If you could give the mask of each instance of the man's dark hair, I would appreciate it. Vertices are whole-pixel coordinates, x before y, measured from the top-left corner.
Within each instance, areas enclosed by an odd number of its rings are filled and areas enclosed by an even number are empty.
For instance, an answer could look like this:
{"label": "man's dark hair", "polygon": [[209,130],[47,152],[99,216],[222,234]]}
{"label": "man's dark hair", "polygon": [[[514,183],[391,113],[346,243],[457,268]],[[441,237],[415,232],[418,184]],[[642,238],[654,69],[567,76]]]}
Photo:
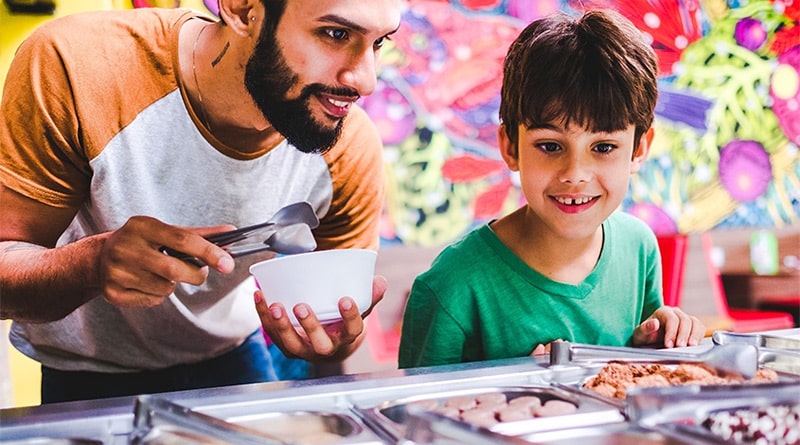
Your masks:
{"label": "man's dark hair", "polygon": [[274,35],[279,22],[286,8],[287,0],[261,0],[265,8],[266,12],[265,22],[262,27],[262,33],[267,32],[267,35]]}

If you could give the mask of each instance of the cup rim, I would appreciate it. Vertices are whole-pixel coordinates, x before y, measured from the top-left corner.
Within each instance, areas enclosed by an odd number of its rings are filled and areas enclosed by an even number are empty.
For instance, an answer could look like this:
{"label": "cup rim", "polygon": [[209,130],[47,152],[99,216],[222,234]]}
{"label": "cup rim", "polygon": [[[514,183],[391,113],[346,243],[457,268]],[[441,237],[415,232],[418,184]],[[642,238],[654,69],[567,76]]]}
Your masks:
{"label": "cup rim", "polygon": [[377,257],[378,252],[374,250],[365,248],[344,248],[340,249],[333,249],[317,250],[308,252],[278,256],[255,263],[249,266],[249,270],[252,275],[254,268],[264,265],[270,264],[274,264],[277,262],[284,262],[294,260],[300,258],[315,255],[329,254],[332,252],[343,251],[358,252],[357,255],[368,255]]}

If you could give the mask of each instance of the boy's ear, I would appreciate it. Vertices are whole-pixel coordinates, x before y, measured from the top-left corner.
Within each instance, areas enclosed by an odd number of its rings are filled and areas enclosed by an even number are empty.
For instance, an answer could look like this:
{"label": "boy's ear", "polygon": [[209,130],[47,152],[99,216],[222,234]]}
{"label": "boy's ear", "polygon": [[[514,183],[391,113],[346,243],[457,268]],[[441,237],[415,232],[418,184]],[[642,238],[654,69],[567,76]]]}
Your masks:
{"label": "boy's ear", "polygon": [[502,124],[498,127],[497,134],[499,147],[501,156],[511,171],[519,171],[518,158],[518,146],[517,141],[511,141],[506,131],[506,125]]}
{"label": "boy's ear", "polygon": [[654,128],[650,127],[642,136],[634,152],[632,160],[630,173],[637,173],[646,160],[650,150],[654,136]]}
{"label": "boy's ear", "polygon": [[251,35],[256,35],[261,26],[263,18],[263,8],[260,7],[261,2],[257,0],[219,0],[219,17],[235,32],[244,37]]}

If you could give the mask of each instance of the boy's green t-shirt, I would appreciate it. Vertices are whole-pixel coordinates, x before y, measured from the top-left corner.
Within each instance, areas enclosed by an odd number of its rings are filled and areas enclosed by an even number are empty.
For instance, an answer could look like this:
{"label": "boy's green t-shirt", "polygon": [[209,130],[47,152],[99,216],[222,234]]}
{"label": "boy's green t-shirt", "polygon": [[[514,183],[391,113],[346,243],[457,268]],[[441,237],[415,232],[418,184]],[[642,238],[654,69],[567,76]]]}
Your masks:
{"label": "boy's green t-shirt", "polygon": [[600,257],[593,271],[581,284],[573,285],[553,281],[529,267],[500,241],[487,224],[471,232],[460,241],[446,248],[433,263],[430,269],[416,278],[405,309],[399,355],[399,366],[403,368],[527,356],[536,346],[559,339],[572,342],[616,346],[629,345],[634,329],[662,305],[660,257],[655,235],[644,222],[624,212],[615,212],[603,224],[604,241]]}

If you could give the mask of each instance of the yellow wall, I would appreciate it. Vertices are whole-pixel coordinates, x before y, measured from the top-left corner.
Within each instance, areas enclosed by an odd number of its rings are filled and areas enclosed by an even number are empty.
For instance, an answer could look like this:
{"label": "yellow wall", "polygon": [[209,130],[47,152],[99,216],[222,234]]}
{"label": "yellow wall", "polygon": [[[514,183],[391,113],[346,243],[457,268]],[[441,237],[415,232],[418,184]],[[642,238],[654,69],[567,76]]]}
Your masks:
{"label": "yellow wall", "polygon": [[[4,84],[7,70],[16,48],[22,42],[29,32],[42,23],[55,17],[67,15],[78,12],[93,10],[132,9],[132,1],[126,0],[56,0],[57,7],[54,15],[18,14],[10,13],[6,4],[0,5],[0,84]],[[207,11],[201,0],[180,1],[181,7],[195,8],[201,11]]]}
{"label": "yellow wall", "polygon": [[[20,353],[8,343],[7,336],[11,321],[3,320],[0,324],[0,334],[3,338],[0,342],[0,347],[6,348],[8,354],[1,357],[8,362],[0,361],[0,376],[4,377],[4,384],[2,396],[0,400],[0,408],[19,406],[30,406],[40,404],[40,367],[38,363],[28,358]],[[10,387],[4,386],[10,381]]]}

